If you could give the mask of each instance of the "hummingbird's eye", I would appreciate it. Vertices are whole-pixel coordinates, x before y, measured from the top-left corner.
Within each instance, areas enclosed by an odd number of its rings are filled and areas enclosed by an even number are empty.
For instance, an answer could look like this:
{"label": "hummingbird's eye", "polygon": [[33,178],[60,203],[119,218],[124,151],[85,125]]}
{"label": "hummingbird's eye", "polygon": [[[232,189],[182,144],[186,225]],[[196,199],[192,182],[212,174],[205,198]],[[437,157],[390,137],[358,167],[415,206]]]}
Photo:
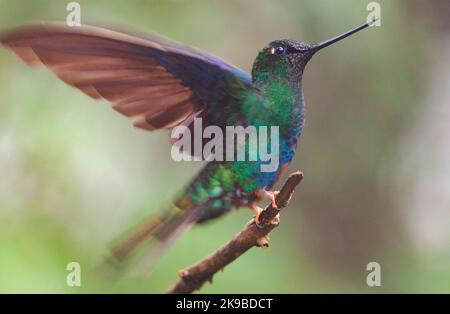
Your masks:
{"label": "hummingbird's eye", "polygon": [[281,46],[278,46],[271,49],[271,51],[272,54],[280,55],[284,54],[285,50],[285,48]]}

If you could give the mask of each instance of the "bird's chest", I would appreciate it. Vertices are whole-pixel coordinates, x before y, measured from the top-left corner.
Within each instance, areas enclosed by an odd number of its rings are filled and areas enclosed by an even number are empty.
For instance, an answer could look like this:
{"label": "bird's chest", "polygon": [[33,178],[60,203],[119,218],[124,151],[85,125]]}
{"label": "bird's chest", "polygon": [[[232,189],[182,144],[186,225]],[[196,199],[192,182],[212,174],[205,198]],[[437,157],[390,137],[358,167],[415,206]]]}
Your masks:
{"label": "bird's chest", "polygon": [[245,193],[251,192],[262,189],[273,184],[278,178],[280,173],[285,167],[294,157],[297,144],[297,138],[293,137],[287,138],[280,137],[277,142],[276,149],[271,151],[270,160],[246,161],[237,161],[230,164],[230,168],[235,179],[236,185],[236,190]]}

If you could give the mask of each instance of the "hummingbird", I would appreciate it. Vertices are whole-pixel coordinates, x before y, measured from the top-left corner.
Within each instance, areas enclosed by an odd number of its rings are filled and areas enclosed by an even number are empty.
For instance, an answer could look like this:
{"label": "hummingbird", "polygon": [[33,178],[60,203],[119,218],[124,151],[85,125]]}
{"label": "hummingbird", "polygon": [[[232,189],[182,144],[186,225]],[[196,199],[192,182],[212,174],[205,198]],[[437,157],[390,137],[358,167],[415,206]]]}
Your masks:
{"label": "hummingbird", "polygon": [[262,209],[256,205],[263,199],[271,200],[274,207],[277,191],[272,190],[276,182],[294,157],[305,121],[305,104],[302,86],[302,78],[305,67],[315,53],[371,25],[372,21],[318,44],[308,44],[301,41],[284,39],[272,41],[257,54],[250,74],[210,54],[156,35],[138,34],[85,25],[73,28],[59,22],[44,22],[21,26],[0,32],[0,43],[11,50],[28,65],[44,65],[52,71],[63,81],[95,99],[102,99],[112,104],[113,109],[132,120],[135,127],[148,131],[169,130],[181,125],[192,128],[194,118],[202,118],[203,127],[214,125],[223,129],[229,125],[249,126],[254,125],[279,126],[279,165],[274,171],[264,172],[260,170],[261,160],[251,161],[209,161],[174,200],[170,207],[137,228],[124,240],[113,246],[111,250],[112,257],[118,261],[123,261],[145,242],[152,240],[159,253],[190,226],[208,221],[221,216],[233,208],[248,207],[255,212],[255,224],[259,223],[258,216]]}

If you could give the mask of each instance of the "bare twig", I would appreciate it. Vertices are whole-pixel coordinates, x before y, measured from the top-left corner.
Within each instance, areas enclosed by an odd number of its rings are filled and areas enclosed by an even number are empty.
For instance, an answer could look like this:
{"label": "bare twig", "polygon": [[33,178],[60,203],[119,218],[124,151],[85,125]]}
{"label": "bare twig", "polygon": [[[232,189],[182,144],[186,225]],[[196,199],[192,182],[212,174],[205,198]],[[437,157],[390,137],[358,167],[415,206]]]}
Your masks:
{"label": "bare twig", "polygon": [[206,281],[211,281],[214,274],[222,269],[248,250],[254,246],[263,247],[268,247],[268,235],[279,223],[278,215],[281,209],[287,206],[294,191],[303,178],[302,172],[296,172],[291,174],[275,198],[276,208],[271,205],[267,206],[260,215],[258,225],[252,220],[230,241],[220,248],[194,265],[187,268],[179,272],[180,278],[167,292],[173,294],[185,294],[190,293],[201,288]]}

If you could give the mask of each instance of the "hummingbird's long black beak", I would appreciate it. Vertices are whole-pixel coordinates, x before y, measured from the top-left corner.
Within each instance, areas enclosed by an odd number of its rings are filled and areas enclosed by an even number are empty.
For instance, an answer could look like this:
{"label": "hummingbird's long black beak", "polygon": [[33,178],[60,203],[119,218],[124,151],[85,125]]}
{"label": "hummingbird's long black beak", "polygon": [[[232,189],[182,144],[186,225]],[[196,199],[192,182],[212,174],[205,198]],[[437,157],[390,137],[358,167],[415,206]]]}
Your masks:
{"label": "hummingbird's long black beak", "polygon": [[309,50],[313,53],[314,53],[341,40],[368,27],[378,20],[377,19],[373,19],[373,20],[358,27],[347,32],[320,43],[312,45],[308,50]]}

